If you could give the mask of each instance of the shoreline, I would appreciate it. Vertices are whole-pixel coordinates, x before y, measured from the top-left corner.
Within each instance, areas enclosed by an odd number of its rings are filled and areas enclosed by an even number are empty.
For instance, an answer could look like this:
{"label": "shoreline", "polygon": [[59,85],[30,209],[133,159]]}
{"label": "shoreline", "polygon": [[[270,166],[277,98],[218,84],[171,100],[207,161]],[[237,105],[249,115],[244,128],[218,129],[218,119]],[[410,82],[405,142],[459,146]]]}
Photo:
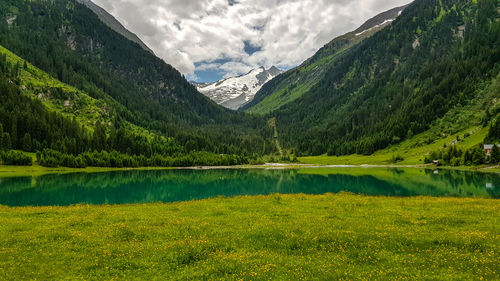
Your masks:
{"label": "shoreline", "polygon": [[293,169],[297,170],[302,169],[340,169],[344,168],[361,169],[390,168],[398,168],[444,170],[451,170],[490,173],[500,173],[500,166],[461,166],[457,167],[447,166],[424,165],[420,164],[414,165],[402,165],[392,164],[388,165],[374,164],[350,165],[328,165],[299,163],[265,163],[267,164],[255,165],[216,166],[202,166],[180,167],[148,167],[126,168],[95,167],[79,168],[71,168],[63,167],[51,168],[38,165],[26,166],[18,166],[0,165],[0,178],[19,177],[31,176],[33,177],[51,174],[89,173],[115,172],[124,171],[134,171],[189,170],[219,170],[242,169],[263,169],[268,170]]}

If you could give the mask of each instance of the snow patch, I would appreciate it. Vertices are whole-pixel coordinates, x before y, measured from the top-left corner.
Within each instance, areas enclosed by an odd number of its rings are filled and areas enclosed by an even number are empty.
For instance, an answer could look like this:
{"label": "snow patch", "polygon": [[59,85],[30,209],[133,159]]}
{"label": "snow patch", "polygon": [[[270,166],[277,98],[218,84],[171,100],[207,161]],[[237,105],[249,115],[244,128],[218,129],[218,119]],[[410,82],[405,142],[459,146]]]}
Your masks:
{"label": "snow patch", "polygon": [[263,85],[281,73],[282,72],[274,67],[267,70],[263,67],[260,67],[252,70],[245,75],[229,78],[210,84],[201,84],[196,87],[203,94],[219,104],[231,109],[235,110],[252,100]]}
{"label": "snow patch", "polygon": [[386,20],[382,23],[374,26],[359,33],[355,34],[355,36],[359,36],[367,32],[380,27],[385,25],[394,21],[394,19],[389,19],[387,20]]}

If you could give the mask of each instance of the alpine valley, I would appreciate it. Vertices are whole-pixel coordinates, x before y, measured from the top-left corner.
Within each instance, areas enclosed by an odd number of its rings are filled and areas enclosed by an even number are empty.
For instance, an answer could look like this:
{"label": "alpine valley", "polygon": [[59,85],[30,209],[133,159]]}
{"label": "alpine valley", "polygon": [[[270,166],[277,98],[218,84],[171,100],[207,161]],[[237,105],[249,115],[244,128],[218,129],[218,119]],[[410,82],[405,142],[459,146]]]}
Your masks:
{"label": "alpine valley", "polygon": [[0,116],[3,149],[38,153],[40,163],[47,165],[87,166],[114,166],[109,159],[103,162],[84,160],[83,154],[93,152],[88,158],[108,158],[102,152],[113,152],[116,158],[134,157],[119,165],[181,165],[261,162],[264,156],[293,160],[295,156],[371,154],[389,150],[391,155],[409,153],[400,151],[402,147],[419,148],[418,163],[424,163],[425,158],[442,158],[443,151],[432,146],[458,134],[458,144],[472,134],[482,134],[455,154],[455,163],[471,163],[462,154],[485,140],[494,141],[500,133],[494,130],[498,113],[499,21],[499,1],[451,1],[419,0],[377,15],[355,30],[333,40],[299,66],[283,73],[275,67],[254,69],[245,75],[206,84],[191,84],[176,70],[159,58],[134,34],[127,30],[112,16],[89,0],[39,1],[5,0],[0,5],[0,38],[4,87]]}
{"label": "alpine valley", "polygon": [[[463,154],[485,140],[494,141],[500,134],[497,130],[499,67],[499,1],[452,1],[418,0],[406,6],[395,8],[374,17],[355,30],[333,40],[299,66],[283,73],[275,67],[254,69],[245,75],[207,84],[191,84],[176,70],[159,58],[134,34],[127,30],[112,16],[89,0],[47,1],[4,0],[0,5],[0,34],[3,95],[0,111],[2,150],[20,150],[6,154],[4,162],[9,164],[21,151],[38,153],[38,163],[51,166],[138,166],[212,164],[261,162],[263,158],[275,156],[285,160],[295,160],[295,156],[370,154],[386,151],[385,155],[412,154],[423,165],[425,158],[445,158],[443,162],[467,164],[474,162]],[[432,144],[448,142],[448,138],[456,138],[459,145],[467,143],[452,157],[443,156],[444,151]],[[461,142],[472,134],[476,142]],[[401,152],[402,147],[410,147],[412,151]],[[103,161],[90,161],[93,157]]]}
{"label": "alpine valley", "polygon": [[[0,280],[500,280],[500,0],[344,0],[332,1],[294,0],[265,1],[229,0],[182,1],[176,0],[0,0]],[[212,83],[196,83],[185,80],[196,76],[199,82],[229,77]],[[351,32],[338,36],[362,23],[368,13],[376,15]],[[247,74],[231,78],[227,73],[243,73],[252,68]]]}

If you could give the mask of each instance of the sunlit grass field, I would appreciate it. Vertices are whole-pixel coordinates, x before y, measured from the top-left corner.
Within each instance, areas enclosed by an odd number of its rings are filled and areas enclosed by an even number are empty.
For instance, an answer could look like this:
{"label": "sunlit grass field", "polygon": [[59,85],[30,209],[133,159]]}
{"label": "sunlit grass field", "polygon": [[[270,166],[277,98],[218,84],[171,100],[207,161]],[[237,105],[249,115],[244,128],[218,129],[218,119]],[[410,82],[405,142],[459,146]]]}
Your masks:
{"label": "sunlit grass field", "polygon": [[[433,132],[429,131],[416,136],[399,144],[391,146],[385,149],[380,150],[371,155],[350,155],[337,157],[324,155],[320,156],[304,157],[299,157],[300,162],[306,164],[329,165],[362,165],[366,164],[373,165],[424,165],[424,161],[425,157],[430,155],[431,152],[439,150],[455,141],[457,136],[462,136],[467,133],[470,133],[470,136],[458,142],[457,147],[459,149],[466,150],[483,142],[488,132],[488,128],[476,127],[472,127],[455,134],[437,140],[430,144],[425,143],[429,137],[430,139]],[[394,164],[393,160],[395,156],[401,156],[403,160]]]}
{"label": "sunlit grass field", "polygon": [[49,174],[57,174],[80,173],[87,173],[110,172],[114,171],[137,170],[163,170],[174,169],[167,167],[150,167],[128,168],[117,168],[95,167],[79,168],[57,167],[46,167],[38,165],[26,166],[14,166],[0,165],[0,178],[17,177],[35,177],[44,175]]}
{"label": "sunlit grass field", "polygon": [[0,279],[17,280],[37,279],[42,280],[107,280],[111,279],[232,280],[412,280],[492,280],[500,278],[500,205],[497,200],[482,199],[366,197],[343,193],[317,196],[295,195],[279,195],[213,199],[209,200],[169,204],[10,208],[0,206]]}

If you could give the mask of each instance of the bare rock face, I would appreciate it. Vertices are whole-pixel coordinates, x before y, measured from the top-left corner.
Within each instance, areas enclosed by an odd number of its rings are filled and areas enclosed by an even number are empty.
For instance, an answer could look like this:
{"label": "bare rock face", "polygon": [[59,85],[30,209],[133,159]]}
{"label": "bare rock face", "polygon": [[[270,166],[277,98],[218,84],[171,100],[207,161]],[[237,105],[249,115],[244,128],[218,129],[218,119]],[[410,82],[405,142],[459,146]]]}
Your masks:
{"label": "bare rock face", "polygon": [[77,0],[77,2],[81,3],[91,10],[98,16],[100,20],[116,32],[141,46],[142,48],[153,54],[155,53],[135,34],[126,29],[123,25],[104,9],[94,3],[90,0]]}
{"label": "bare rock face", "polygon": [[283,72],[277,68],[273,66],[267,70],[263,67],[252,70],[245,75],[225,79],[212,83],[201,83],[195,84],[200,92],[222,106],[235,110],[254,99],[256,93],[260,90],[263,85]]}

